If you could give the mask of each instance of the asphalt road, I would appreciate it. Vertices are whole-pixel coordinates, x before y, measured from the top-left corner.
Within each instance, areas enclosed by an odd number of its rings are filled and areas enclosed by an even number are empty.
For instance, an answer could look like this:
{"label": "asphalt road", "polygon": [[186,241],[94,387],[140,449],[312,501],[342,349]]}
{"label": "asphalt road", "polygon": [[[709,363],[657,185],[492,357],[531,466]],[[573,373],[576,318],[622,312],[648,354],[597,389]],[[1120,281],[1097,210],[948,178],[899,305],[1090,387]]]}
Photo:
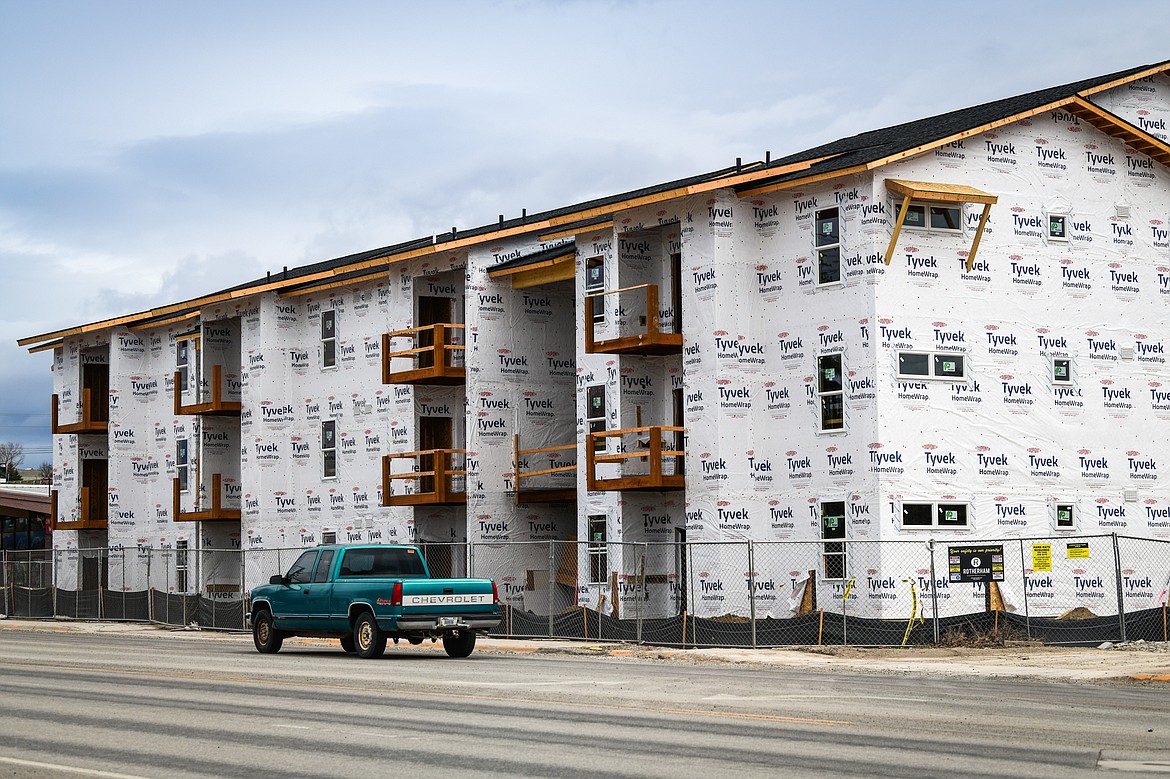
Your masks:
{"label": "asphalt road", "polygon": [[0,632],[0,777],[365,776],[653,777],[806,776],[1061,776],[1170,772],[1170,698],[1166,687],[801,671],[627,658],[478,653],[455,661],[432,649],[397,648],[375,662],[344,655],[333,642],[290,643],[278,656],[259,656],[243,636],[172,634],[103,635],[7,630]]}

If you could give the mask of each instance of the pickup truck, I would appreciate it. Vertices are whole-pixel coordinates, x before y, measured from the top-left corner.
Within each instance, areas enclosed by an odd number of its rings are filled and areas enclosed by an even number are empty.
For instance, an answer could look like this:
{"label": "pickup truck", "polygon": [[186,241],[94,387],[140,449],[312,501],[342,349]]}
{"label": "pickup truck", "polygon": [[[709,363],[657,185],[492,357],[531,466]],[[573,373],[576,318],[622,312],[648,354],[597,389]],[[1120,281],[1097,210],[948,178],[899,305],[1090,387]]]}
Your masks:
{"label": "pickup truck", "polygon": [[287,636],[338,637],[344,650],[364,658],[382,657],[389,637],[397,644],[403,637],[412,644],[441,638],[447,656],[468,657],[474,649],[477,633],[486,632],[500,623],[497,585],[490,579],[437,579],[430,576],[425,560],[417,547],[400,545],[324,545],[302,553],[285,575],[273,575],[267,584],[252,588],[248,614],[257,651],[264,653],[278,652]]}

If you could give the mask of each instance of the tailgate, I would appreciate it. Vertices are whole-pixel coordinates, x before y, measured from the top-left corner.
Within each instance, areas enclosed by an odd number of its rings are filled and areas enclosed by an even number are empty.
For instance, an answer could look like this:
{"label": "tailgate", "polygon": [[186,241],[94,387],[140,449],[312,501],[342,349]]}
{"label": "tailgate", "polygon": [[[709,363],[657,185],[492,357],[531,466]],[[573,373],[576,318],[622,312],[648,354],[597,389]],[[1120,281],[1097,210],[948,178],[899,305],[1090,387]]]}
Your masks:
{"label": "tailgate", "polygon": [[489,629],[495,627],[500,620],[491,579],[418,579],[414,580],[403,580],[401,612],[397,620],[399,630],[427,630],[460,628],[467,629]]}
{"label": "tailgate", "polygon": [[419,579],[402,581],[402,611],[404,615],[427,613],[427,614],[493,612],[495,608],[492,581],[485,579]]}

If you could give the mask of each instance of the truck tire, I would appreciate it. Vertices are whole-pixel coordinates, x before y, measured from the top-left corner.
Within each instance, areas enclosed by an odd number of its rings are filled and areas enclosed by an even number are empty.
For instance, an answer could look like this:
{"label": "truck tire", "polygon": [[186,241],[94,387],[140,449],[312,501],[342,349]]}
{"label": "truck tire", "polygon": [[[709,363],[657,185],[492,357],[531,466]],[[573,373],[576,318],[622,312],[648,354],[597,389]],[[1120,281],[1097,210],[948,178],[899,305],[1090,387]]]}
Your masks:
{"label": "truck tire", "polygon": [[448,631],[443,634],[443,646],[447,655],[454,658],[464,658],[472,654],[476,640],[476,635],[473,631],[465,630],[463,631]]}
{"label": "truck tire", "polygon": [[356,654],[365,659],[374,659],[380,657],[384,654],[387,638],[385,633],[380,629],[372,612],[366,611],[359,615],[355,624],[353,637]]}
{"label": "truck tire", "polygon": [[282,646],[284,635],[273,627],[273,619],[271,613],[268,609],[261,609],[253,616],[253,633],[254,641],[257,651],[261,653],[277,653]]}
{"label": "truck tire", "polygon": [[341,648],[347,653],[352,654],[356,652],[354,636],[350,635],[341,637],[340,642]]}

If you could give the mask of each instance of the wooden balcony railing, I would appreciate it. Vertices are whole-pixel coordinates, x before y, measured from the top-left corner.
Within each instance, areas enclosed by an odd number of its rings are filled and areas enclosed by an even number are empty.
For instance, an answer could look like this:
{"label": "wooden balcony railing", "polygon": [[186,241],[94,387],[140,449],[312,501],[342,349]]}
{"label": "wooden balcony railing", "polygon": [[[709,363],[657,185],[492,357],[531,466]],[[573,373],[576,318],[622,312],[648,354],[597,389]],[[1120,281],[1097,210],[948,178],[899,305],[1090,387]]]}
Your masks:
{"label": "wooden balcony railing", "polygon": [[[682,351],[683,337],[676,321],[670,332],[664,331],[659,313],[659,290],[656,284],[643,284],[589,295],[584,298],[585,310],[585,349],[587,353],[606,353],[656,355],[678,354]],[[595,316],[599,305],[606,316],[599,320]],[[606,336],[599,341],[596,331],[600,328],[604,329]]]}
{"label": "wooden balcony railing", "polygon": [[57,491],[52,491],[50,495],[54,530],[102,530],[107,529],[108,506],[107,505],[108,495],[100,494],[88,487],[82,486],[80,490],[77,519],[73,520],[57,516]]}
{"label": "wooden balcony railing", "polygon": [[[602,490],[684,490],[685,455],[682,442],[683,426],[647,426],[588,434],[586,444],[588,490]],[[617,438],[621,452],[594,451],[596,441]],[[617,474],[598,475],[598,465],[617,464]]]}
{"label": "wooden balcony railing", "polygon": [[102,434],[108,433],[109,415],[109,402],[108,395],[100,398],[94,398],[89,388],[83,388],[81,392],[81,419],[75,423],[59,424],[59,397],[56,393],[52,395],[51,406],[51,429],[54,434],[95,433]]}
{"label": "wooden balcony railing", "polygon": [[[463,340],[464,324],[435,324],[385,333],[382,337],[382,374],[383,384],[415,384],[460,385],[465,383],[464,350]],[[395,338],[411,338],[414,345],[410,348],[391,351],[391,340]]]}
{"label": "wooden balcony railing", "polygon": [[[383,506],[438,505],[466,504],[466,467],[456,470],[453,465],[464,465],[466,450],[458,449],[434,449],[383,456],[382,466]],[[395,461],[405,461],[410,469],[394,472]]]}
{"label": "wooden balcony railing", "polygon": [[173,521],[238,521],[242,518],[240,509],[225,509],[222,505],[222,475],[216,472],[211,476],[210,507],[201,509],[197,504],[196,509],[189,511],[181,510],[181,495],[179,479],[172,479],[172,515]]}
{"label": "wooden balcony railing", "polygon": [[[183,404],[183,389],[180,383],[181,371],[174,371],[174,412],[175,416],[184,415],[199,415],[238,416],[242,409],[242,402],[236,401],[224,400],[223,366],[217,364],[212,366],[212,378],[210,386],[210,397],[208,401],[189,404]],[[203,400],[204,394],[202,388],[196,388],[197,397],[199,401]]]}
{"label": "wooden balcony railing", "polygon": [[[514,467],[517,504],[566,502],[575,501],[577,493],[575,478],[577,468],[576,457],[577,444],[529,449],[519,449],[519,435],[514,435]],[[550,467],[533,469],[532,462],[537,458]],[[568,477],[557,474],[572,474],[572,485],[562,483]],[[557,453],[569,453],[564,456]]]}

